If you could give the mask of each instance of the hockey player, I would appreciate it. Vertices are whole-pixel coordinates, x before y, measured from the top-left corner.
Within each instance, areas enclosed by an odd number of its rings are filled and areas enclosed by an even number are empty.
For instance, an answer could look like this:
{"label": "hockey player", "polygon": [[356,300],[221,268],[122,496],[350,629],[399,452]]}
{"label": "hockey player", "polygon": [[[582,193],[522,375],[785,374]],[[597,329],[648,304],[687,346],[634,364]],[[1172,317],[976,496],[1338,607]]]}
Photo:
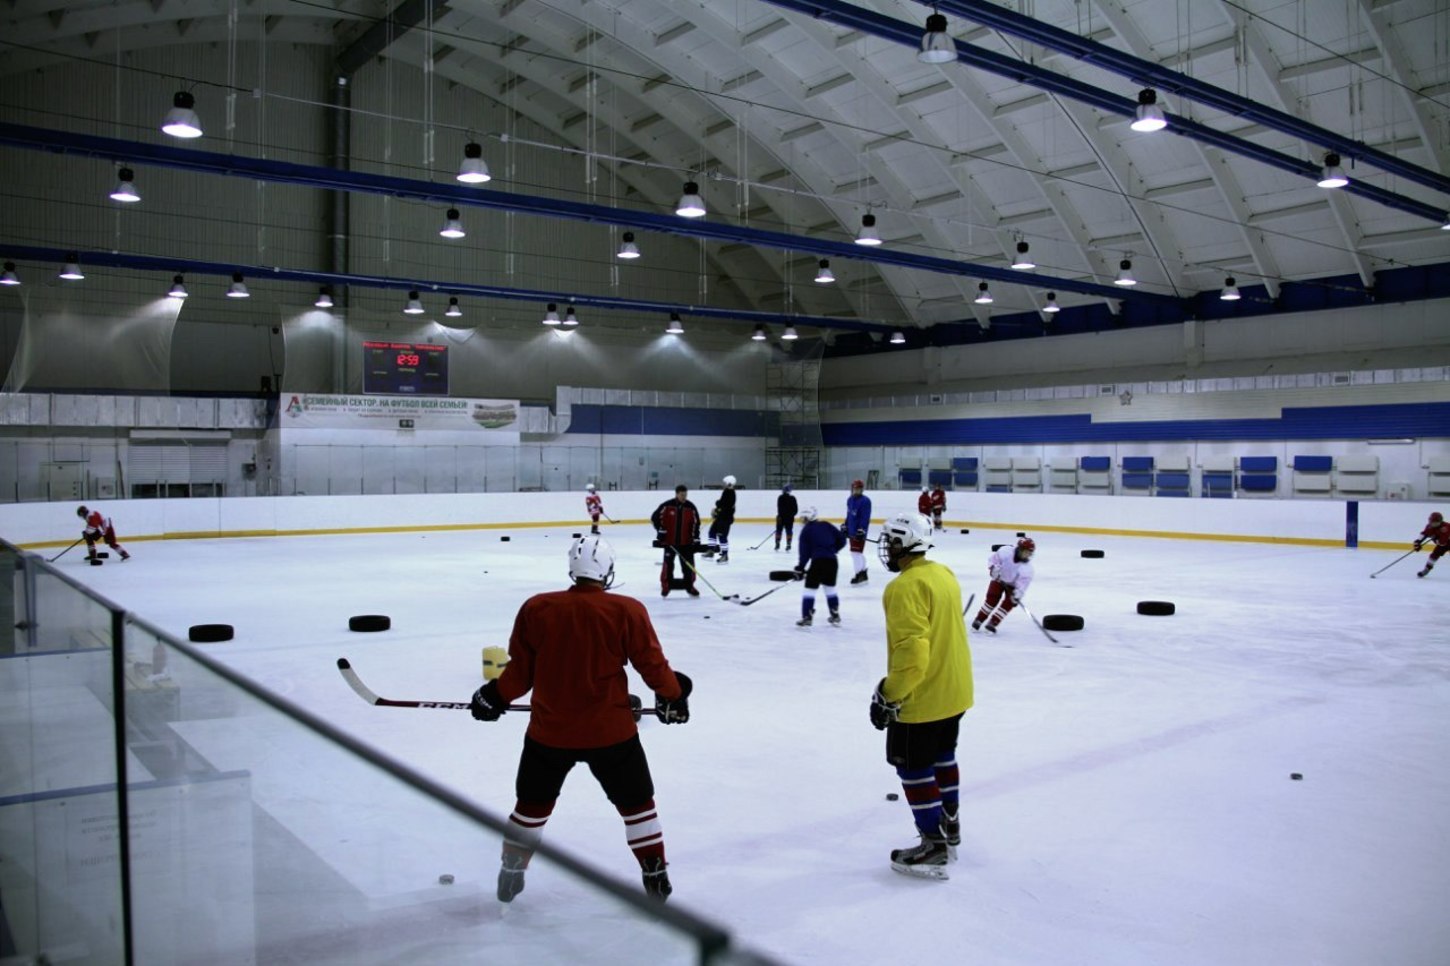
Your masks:
{"label": "hockey player", "polygon": [[1450,523],[1446,522],[1441,512],[1431,512],[1426,526],[1414,542],[1413,547],[1417,552],[1428,540],[1434,547],[1424,568],[1417,573],[1417,577],[1426,577],[1435,565],[1436,561],[1450,549]]}
{"label": "hockey player", "polygon": [[595,485],[589,482],[586,486],[586,494],[585,501],[586,511],[592,520],[591,533],[597,536],[600,532],[599,523],[602,513],[602,498],[597,494]]}
{"label": "hockey player", "polygon": [[792,484],[786,483],[777,499],[777,508],[776,525],[774,537],[774,549],[778,552],[781,548],[781,536],[784,531],[787,552],[791,551],[795,517],[798,511],[798,503],[792,492]]}
{"label": "hockey player", "polygon": [[803,523],[796,574],[804,578],[805,586],[802,597],[802,616],[796,626],[808,627],[812,625],[815,606],[816,589],[824,585],[830,625],[840,625],[839,600],[836,591],[838,568],[838,553],[846,544],[846,537],[838,527],[819,519],[816,507],[808,507],[800,514]]}
{"label": "hockey player", "polygon": [[946,496],[942,484],[938,483],[933,486],[930,496],[931,519],[932,518],[935,531],[943,531],[943,516],[946,506]]}
{"label": "hockey player", "polygon": [[869,716],[874,728],[886,731],[886,758],[897,771],[920,838],[918,846],[891,851],[892,869],[906,874],[945,879],[947,864],[960,842],[959,771],[955,755],[961,717],[974,703],[972,665],[963,618],[960,587],[950,568],[925,558],[931,532],[930,522],[923,515],[902,513],[887,522],[881,532],[877,553],[888,570],[899,575],[887,585],[883,594],[888,650],[887,673],[873,692]]}
{"label": "hockey player", "polygon": [[493,722],[506,712],[510,702],[532,690],[531,711],[516,776],[516,803],[508,821],[497,885],[497,899],[509,903],[523,890],[525,871],[570,770],[579,762],[586,763],[623,820],[627,843],[639,863],[646,893],[663,902],[671,892],[652,779],[630,705],[626,662],[652,687],[662,724],[687,723],[691,680],[670,668],[643,603],[630,597],[605,592],[613,581],[614,551],[601,537],[589,535],[576,539],[569,552],[570,589],[537,594],[526,600],[517,613],[509,646],[509,661],[500,675],[477,690],[470,703],[474,719]]}
{"label": "hockey player", "polygon": [[678,555],[682,562],[682,575],[686,585],[685,590],[691,597],[699,597],[699,592],[695,586],[695,570],[694,565],[695,549],[699,542],[700,516],[698,509],[688,498],[688,488],[683,484],[676,486],[674,499],[665,501],[652,514],[651,521],[657,532],[656,546],[664,548],[664,557],[661,572],[662,597],[668,597],[674,572],[674,560]]}
{"label": "hockey player", "polygon": [[846,519],[842,526],[842,531],[849,539],[850,550],[855,572],[851,584],[867,583],[868,578],[864,548],[871,519],[872,500],[864,494],[864,482],[858,478],[852,482],[850,495],[847,501],[847,510]]}
{"label": "hockey player", "polygon": [[716,560],[717,564],[728,563],[728,540],[735,513],[736,501],[735,485],[737,479],[732,475],[726,475],[723,479],[724,489],[714,505],[711,525],[707,535],[710,542],[718,544],[719,550]]}
{"label": "hockey player", "polygon": [[930,517],[932,509],[932,500],[929,486],[923,485],[918,500],[918,512],[924,516]]}
{"label": "hockey player", "polygon": [[81,535],[87,545],[89,560],[94,563],[99,562],[96,547],[97,541],[101,541],[119,554],[121,561],[129,560],[130,554],[117,543],[112,519],[96,511],[92,511],[82,504],[75,513],[84,521],[84,528]]}
{"label": "hockey player", "polygon": [[1004,617],[1022,601],[1034,575],[1031,560],[1035,552],[1035,541],[1023,536],[1015,545],[1004,545],[989,556],[989,574],[991,581],[987,589],[984,602],[973,620],[972,630],[980,630],[984,624],[987,631],[994,633]]}

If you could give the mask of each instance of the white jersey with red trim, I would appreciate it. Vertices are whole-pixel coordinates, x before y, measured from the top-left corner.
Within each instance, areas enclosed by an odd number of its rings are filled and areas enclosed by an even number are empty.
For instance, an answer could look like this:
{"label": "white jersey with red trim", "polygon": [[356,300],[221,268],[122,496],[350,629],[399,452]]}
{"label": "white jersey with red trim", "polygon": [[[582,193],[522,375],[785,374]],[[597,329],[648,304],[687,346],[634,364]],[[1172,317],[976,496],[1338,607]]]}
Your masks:
{"label": "white jersey with red trim", "polygon": [[1032,562],[1017,562],[1015,558],[1016,548],[1015,544],[1005,544],[989,556],[989,572],[993,578],[1008,586],[1015,588],[1020,596],[1024,596],[1034,576]]}

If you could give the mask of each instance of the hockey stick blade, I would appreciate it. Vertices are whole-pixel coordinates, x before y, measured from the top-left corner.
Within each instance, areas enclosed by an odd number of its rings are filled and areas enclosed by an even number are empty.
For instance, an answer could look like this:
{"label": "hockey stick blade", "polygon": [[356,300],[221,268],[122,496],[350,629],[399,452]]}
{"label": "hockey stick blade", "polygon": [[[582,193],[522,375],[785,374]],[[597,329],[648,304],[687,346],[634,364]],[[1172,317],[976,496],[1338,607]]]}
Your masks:
{"label": "hockey stick blade", "polygon": [[1068,644],[1063,644],[1048,631],[1045,627],[1027,607],[1023,602],[1018,604],[1048,640],[1054,644],[1063,647],[1071,648],[1074,645]]}
{"label": "hockey stick blade", "polygon": [[778,584],[770,589],[752,598],[741,599],[736,594],[733,601],[743,606],[748,606],[765,598],[800,578],[793,578],[790,582]]}
{"label": "hockey stick blade", "polygon": [[969,598],[963,610],[963,617],[965,618],[970,611],[975,598],[975,592],[969,596]]}
{"label": "hockey stick blade", "polygon": [[[375,706],[455,710],[469,710],[472,704],[465,702],[424,701],[390,699],[380,697],[363,683],[346,658],[338,658],[337,663],[338,669],[351,688],[367,703]],[[642,708],[642,700],[634,695],[630,695],[631,707],[638,721],[639,714],[648,714],[659,715],[655,708],[646,709]],[[532,707],[527,704],[509,704],[507,711],[529,711]]]}

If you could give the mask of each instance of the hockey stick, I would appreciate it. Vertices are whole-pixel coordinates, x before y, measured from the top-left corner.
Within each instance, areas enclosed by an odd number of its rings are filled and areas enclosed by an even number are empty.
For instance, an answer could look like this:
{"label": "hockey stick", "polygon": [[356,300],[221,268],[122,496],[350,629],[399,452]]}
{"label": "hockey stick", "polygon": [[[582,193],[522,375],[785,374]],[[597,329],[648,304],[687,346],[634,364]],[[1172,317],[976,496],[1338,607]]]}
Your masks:
{"label": "hockey stick", "polygon": [[618,521],[614,519],[605,513],[601,509],[601,515],[612,524],[618,524]]}
{"label": "hockey stick", "polygon": [[754,597],[745,599],[734,598],[733,602],[740,604],[742,606],[748,606],[758,601],[783,588],[796,579],[801,578],[795,578],[787,583],[781,583],[767,591]]}
{"label": "hockey stick", "polygon": [[[380,697],[363,683],[346,658],[338,658],[337,663],[338,669],[351,688],[366,702],[374,706],[460,710],[470,710],[471,704],[467,702],[422,701],[389,699]],[[635,695],[630,695],[630,701],[637,720],[641,714],[659,715],[655,708],[643,708],[641,699]],[[526,704],[510,704],[507,709],[511,711],[530,711],[532,706]]]}
{"label": "hockey stick", "polygon": [[82,537],[54,557],[49,558],[48,562],[54,562],[67,553],[86,538]]}
{"label": "hockey stick", "polygon": [[1018,601],[1017,605],[1024,611],[1039,629],[1050,641],[1056,645],[1064,647],[1073,647],[1069,644],[1063,644],[1048,631],[1045,627],[1026,606],[1024,602]]}
{"label": "hockey stick", "polygon": [[975,592],[969,596],[967,603],[964,607],[963,615],[964,619],[970,611],[975,598]]}
{"label": "hockey stick", "polygon": [[724,601],[739,601],[739,594],[727,596],[720,593],[698,570],[686,557],[680,554],[680,560],[684,565],[689,567],[692,572],[694,572],[697,578],[704,582],[709,589]]}
{"label": "hockey stick", "polygon": [[1370,577],[1372,579],[1376,577],[1381,573],[1389,569],[1409,556],[1420,551],[1417,547],[1398,558],[1376,572],[1371,574]]}
{"label": "hockey stick", "polygon": [[770,533],[757,544],[749,548],[751,550],[759,549],[766,542],[770,540],[773,536],[779,532],[779,530]]}

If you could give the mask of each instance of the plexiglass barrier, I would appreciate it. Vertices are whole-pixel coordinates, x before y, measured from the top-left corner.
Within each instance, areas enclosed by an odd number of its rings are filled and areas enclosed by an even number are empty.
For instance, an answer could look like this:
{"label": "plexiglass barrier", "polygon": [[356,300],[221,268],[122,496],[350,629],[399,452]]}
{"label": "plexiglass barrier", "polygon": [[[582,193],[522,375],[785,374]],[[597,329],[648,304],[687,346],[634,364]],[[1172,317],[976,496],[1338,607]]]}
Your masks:
{"label": "plexiglass barrier", "polygon": [[0,961],[87,963],[207,964],[495,962],[519,966],[566,963],[753,964],[768,960],[731,947],[725,931],[674,906],[656,905],[633,884],[610,878],[544,843],[530,864],[529,879],[546,881],[544,899],[515,910],[494,897],[503,821],[375,752],[53,570],[41,559],[0,543],[7,598],[19,625],[0,656],[0,838]]}

